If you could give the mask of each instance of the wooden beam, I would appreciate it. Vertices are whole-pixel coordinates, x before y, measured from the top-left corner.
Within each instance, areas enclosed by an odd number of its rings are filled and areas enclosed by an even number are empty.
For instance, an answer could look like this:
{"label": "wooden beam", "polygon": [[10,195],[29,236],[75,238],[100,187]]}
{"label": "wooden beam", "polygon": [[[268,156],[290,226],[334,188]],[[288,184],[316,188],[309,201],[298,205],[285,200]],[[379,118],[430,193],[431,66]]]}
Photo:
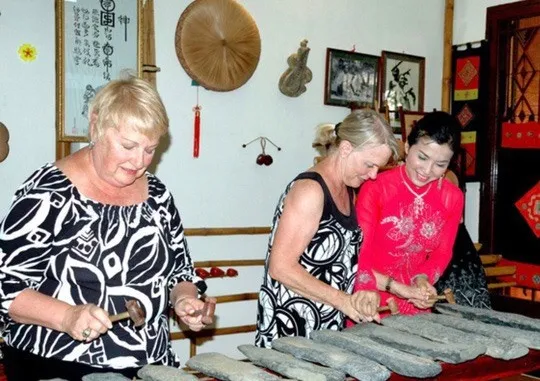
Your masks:
{"label": "wooden beam", "polygon": [[143,6],[141,13],[141,26],[140,30],[141,36],[140,43],[140,47],[142,51],[141,58],[142,61],[141,66],[142,78],[156,86],[156,73],[160,71],[160,68],[156,66],[155,53],[155,38],[154,15],[154,0],[145,0]]}
{"label": "wooden beam", "polygon": [[479,256],[481,257],[480,258],[482,265],[492,265],[498,263],[502,257],[502,255],[494,254],[483,254]]}
{"label": "wooden beam", "polygon": [[492,267],[488,267],[484,268],[484,270],[486,274],[486,276],[505,276],[514,275],[516,271],[516,266],[496,266]]}
{"label": "wooden beam", "polygon": [[452,55],[453,33],[454,5],[454,0],[445,0],[444,26],[443,45],[443,70],[442,89],[441,110],[443,111],[450,112],[450,96],[452,72]]}
{"label": "wooden beam", "polygon": [[257,300],[259,296],[258,292],[254,293],[247,293],[237,294],[223,295],[215,297],[216,301],[216,303],[225,303],[241,301],[253,300]]}
{"label": "wooden beam", "polygon": [[65,142],[56,140],[56,160],[59,160],[71,154],[71,143],[69,142]]}
{"label": "wooden beam", "polygon": [[252,332],[256,331],[256,325],[245,325],[241,326],[237,326],[214,329],[216,328],[204,329],[200,331],[196,332],[192,331],[182,332],[175,332],[170,334],[170,340],[176,340],[195,337],[210,337],[217,336],[234,334]]}
{"label": "wooden beam", "polygon": [[488,283],[488,289],[492,290],[493,289],[503,288],[508,287],[516,286],[518,284],[515,282],[502,282],[498,283]]}
{"label": "wooden beam", "polygon": [[185,229],[185,236],[210,236],[233,235],[250,235],[269,234],[271,231],[271,227],[243,227],[225,228],[221,227],[213,228],[189,228]]}
{"label": "wooden beam", "polygon": [[217,260],[215,261],[198,261],[194,262],[194,267],[200,268],[203,267],[231,267],[254,266],[263,266],[265,262],[264,260]]}

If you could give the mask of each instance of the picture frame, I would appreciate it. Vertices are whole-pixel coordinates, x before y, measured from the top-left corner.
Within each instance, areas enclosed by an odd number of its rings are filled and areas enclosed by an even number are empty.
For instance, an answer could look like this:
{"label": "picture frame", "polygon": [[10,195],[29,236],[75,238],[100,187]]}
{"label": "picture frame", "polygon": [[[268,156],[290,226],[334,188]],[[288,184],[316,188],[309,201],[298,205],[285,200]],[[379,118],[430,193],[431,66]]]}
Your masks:
{"label": "picture frame", "polygon": [[395,133],[404,134],[401,130],[401,123],[399,119],[399,107],[402,107],[404,112],[424,112],[425,65],[425,57],[387,51],[382,51],[381,58],[381,83],[380,102],[387,107],[390,115],[390,123]]}
{"label": "picture frame", "polygon": [[324,94],[324,104],[335,106],[351,107],[353,105],[357,108],[367,107],[375,109],[378,102],[378,91],[379,79],[380,57],[378,56],[348,51],[330,48],[327,48]]}
{"label": "picture frame", "polygon": [[405,143],[409,134],[415,123],[423,117],[427,113],[418,111],[406,111],[401,107],[399,107],[398,110],[400,125],[402,141]]}
{"label": "picture frame", "polygon": [[141,40],[142,0],[114,0],[110,1],[90,0],[55,0],[56,47],[56,133],[58,142],[88,142],[88,107],[96,92],[104,85],[111,80],[119,78],[126,72],[140,77],[142,64]]}

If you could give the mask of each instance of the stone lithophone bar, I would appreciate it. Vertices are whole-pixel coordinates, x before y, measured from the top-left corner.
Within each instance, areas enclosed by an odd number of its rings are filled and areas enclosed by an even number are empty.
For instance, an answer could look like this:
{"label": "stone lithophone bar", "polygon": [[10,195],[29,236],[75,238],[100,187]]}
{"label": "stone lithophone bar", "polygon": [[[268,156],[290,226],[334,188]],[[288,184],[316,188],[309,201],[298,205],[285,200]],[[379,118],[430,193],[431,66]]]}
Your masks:
{"label": "stone lithophone bar", "polygon": [[397,350],[389,346],[378,343],[368,338],[357,336],[351,333],[343,332],[339,332],[332,330],[322,330],[318,331],[313,331],[310,336],[313,341],[330,344],[358,354],[382,364],[395,373],[405,376],[419,378],[433,377],[442,372],[441,365],[431,360]]}
{"label": "stone lithophone bar", "polygon": [[400,331],[386,326],[382,326],[374,323],[365,323],[356,325],[343,331],[352,334],[363,337],[368,337],[378,342],[392,347],[396,349],[416,355],[434,360],[439,360],[447,363],[456,364],[466,362],[472,360],[485,353],[487,349],[485,345],[474,343],[469,344],[455,343],[451,343],[445,344],[428,340],[419,336],[405,332]]}
{"label": "stone lithophone bar", "polygon": [[[146,365],[137,372],[137,376],[144,381],[198,381],[197,377],[180,369],[169,366],[157,365]],[[110,372],[106,374],[95,374],[104,377],[110,377],[112,378],[103,378],[102,381],[108,380],[112,381],[121,379],[112,377]],[[83,381],[90,381],[90,379],[86,380],[88,376],[83,377]],[[123,377],[120,374],[119,377]]]}
{"label": "stone lithophone bar", "polygon": [[211,376],[224,381],[246,381],[250,380],[271,381],[282,380],[282,378],[271,374],[261,369],[254,365],[244,362],[232,359],[224,355],[217,353],[203,353],[195,356],[188,360],[186,364],[191,368],[196,370],[206,375]]}
{"label": "stone lithophone bar", "polygon": [[399,316],[398,315],[388,317],[382,320],[383,325],[424,337],[430,340],[446,343],[477,343],[487,346],[486,355],[495,358],[506,360],[515,359],[524,356],[529,352],[528,348],[522,345],[509,341],[466,332],[440,324],[432,322],[417,316]]}
{"label": "stone lithophone bar", "polygon": [[437,305],[436,310],[445,314],[457,314],[465,318],[482,321],[486,323],[513,327],[516,328],[533,331],[540,332],[540,319],[536,319],[517,314],[477,308],[460,305]]}
{"label": "stone lithophone bar", "polygon": [[464,331],[511,341],[525,346],[532,349],[540,349],[540,332],[531,331],[505,326],[496,325],[485,323],[481,321],[471,320],[457,316],[444,314],[434,314],[422,314],[421,317],[432,321]]}
{"label": "stone lithophone bar", "polygon": [[257,347],[253,345],[241,345],[237,347],[252,363],[264,367],[289,378],[301,381],[345,381],[346,374],[338,370],[321,366],[305,361],[296,358],[291,355],[271,349]]}
{"label": "stone lithophone bar", "polygon": [[340,370],[360,380],[385,381],[390,377],[391,373],[387,368],[373,361],[356,354],[348,352],[332,345],[318,343],[303,337],[283,337],[272,341],[272,348],[282,352],[290,353],[295,357],[327,366],[336,369]]}

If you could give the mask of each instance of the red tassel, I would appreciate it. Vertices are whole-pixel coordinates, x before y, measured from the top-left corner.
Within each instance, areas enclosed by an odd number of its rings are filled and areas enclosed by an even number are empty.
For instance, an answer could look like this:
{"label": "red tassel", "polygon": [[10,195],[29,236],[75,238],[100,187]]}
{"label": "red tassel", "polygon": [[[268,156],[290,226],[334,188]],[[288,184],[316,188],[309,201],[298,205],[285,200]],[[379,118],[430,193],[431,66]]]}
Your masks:
{"label": "red tassel", "polygon": [[194,134],[193,151],[193,155],[194,159],[199,157],[200,137],[200,113],[201,107],[197,105],[194,109],[193,109],[195,113],[194,124]]}

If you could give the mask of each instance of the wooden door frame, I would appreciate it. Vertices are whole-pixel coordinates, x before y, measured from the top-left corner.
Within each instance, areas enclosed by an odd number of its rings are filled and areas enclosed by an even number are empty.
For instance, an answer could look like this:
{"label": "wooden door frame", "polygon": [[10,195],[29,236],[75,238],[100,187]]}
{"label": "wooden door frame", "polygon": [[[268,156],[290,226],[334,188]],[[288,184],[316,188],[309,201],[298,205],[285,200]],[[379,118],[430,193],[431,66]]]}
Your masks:
{"label": "wooden door frame", "polygon": [[484,162],[483,169],[480,174],[481,187],[480,192],[480,210],[479,239],[485,249],[491,253],[494,249],[495,207],[498,177],[498,146],[500,131],[499,132],[501,110],[505,107],[505,97],[506,63],[503,59],[507,54],[498,50],[501,42],[500,26],[502,22],[518,18],[540,16],[540,0],[524,0],[487,8],[486,23],[486,37],[489,47],[489,65],[487,125],[485,136],[487,140],[486,149],[482,158]]}

